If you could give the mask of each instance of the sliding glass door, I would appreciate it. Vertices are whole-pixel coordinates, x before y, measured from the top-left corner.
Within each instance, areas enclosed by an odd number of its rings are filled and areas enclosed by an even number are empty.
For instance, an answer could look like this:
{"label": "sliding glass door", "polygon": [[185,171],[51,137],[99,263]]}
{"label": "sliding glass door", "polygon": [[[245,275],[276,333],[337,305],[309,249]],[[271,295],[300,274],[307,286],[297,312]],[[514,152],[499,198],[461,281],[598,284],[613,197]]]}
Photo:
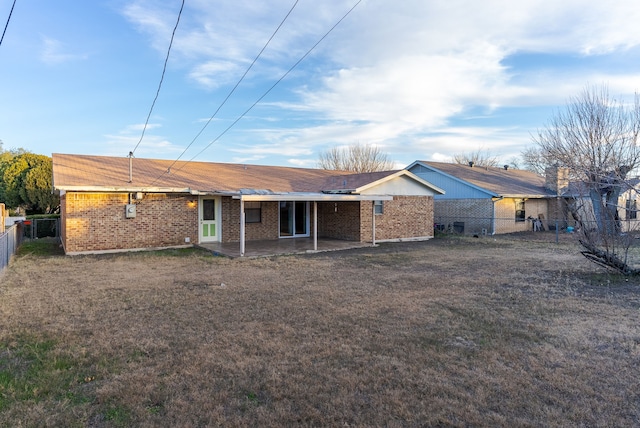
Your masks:
{"label": "sliding glass door", "polygon": [[279,214],[280,222],[280,237],[309,236],[309,202],[303,201],[281,201]]}

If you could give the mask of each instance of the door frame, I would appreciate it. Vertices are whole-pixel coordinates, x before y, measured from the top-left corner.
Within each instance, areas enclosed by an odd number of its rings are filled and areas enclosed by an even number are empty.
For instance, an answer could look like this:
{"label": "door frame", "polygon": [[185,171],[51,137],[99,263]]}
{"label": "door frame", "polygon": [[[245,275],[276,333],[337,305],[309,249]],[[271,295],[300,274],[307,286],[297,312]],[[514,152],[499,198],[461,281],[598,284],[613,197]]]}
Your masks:
{"label": "door frame", "polygon": [[[218,196],[200,196],[198,203],[198,239],[199,243],[216,242],[221,242],[222,231],[221,210],[221,198]],[[203,216],[204,200],[214,200],[214,214],[215,220],[214,220],[216,235],[212,238],[203,236]]]}
{"label": "door frame", "polygon": [[[310,201],[282,200],[278,202],[278,237],[282,239],[292,238],[307,237],[311,236],[310,230],[311,224],[311,211],[310,213],[311,206]],[[281,204],[284,203],[291,203],[292,209],[289,216],[292,216],[292,228],[293,233],[290,235],[282,235],[281,223],[282,221],[281,211],[282,207]],[[305,203],[305,214],[304,218],[305,226],[306,233],[302,234],[296,234],[296,225],[295,221],[296,217],[295,209],[296,203]]]}

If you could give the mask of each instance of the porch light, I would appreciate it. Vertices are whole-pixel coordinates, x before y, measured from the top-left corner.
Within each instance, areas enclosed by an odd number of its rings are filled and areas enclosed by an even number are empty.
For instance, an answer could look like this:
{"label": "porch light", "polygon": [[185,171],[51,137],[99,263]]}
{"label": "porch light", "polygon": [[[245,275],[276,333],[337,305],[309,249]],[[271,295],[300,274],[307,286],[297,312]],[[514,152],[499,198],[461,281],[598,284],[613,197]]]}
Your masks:
{"label": "porch light", "polygon": [[196,205],[196,201],[194,200],[189,200],[187,203],[188,207],[190,208],[194,208]]}

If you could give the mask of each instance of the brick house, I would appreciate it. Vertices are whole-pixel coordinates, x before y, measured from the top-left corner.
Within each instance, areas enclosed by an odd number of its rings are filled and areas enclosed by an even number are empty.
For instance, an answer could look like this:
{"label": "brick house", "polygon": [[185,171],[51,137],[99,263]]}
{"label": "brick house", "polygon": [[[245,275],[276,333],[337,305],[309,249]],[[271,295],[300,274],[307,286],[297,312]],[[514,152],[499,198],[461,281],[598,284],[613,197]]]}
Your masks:
{"label": "brick house", "polygon": [[60,154],[53,154],[53,186],[61,195],[61,239],[66,254],[74,254],[188,246],[213,242],[238,243],[242,255],[246,241],[273,240],[301,237],[312,238],[316,244],[318,238],[332,238],[362,242],[430,239],[433,235],[434,196],[444,193],[441,189],[406,170],[356,174],[327,170],[201,162],[176,162],[164,160]]}
{"label": "brick house", "polygon": [[568,170],[556,167],[548,169],[545,177],[529,171],[513,169],[506,166],[500,168],[448,163],[417,161],[405,168],[414,174],[444,190],[446,193],[434,196],[434,220],[437,228],[468,234],[498,234],[524,231],[550,229],[557,227],[565,227],[570,216],[567,211],[567,201],[576,195],[568,195],[569,183]]}

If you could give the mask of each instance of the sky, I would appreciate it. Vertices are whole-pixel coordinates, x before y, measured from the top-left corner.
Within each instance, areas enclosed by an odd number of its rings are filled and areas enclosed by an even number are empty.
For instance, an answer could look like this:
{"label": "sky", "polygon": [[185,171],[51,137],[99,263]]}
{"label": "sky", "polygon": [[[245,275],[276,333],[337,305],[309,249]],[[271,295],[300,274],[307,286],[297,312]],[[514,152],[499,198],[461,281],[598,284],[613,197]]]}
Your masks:
{"label": "sky", "polygon": [[[321,0],[185,0],[163,75],[163,69],[182,0],[17,0],[0,47],[0,139],[5,150],[20,148],[39,154],[66,153],[125,157],[133,151],[134,157],[306,167],[316,167],[321,151],[358,144],[376,146],[401,168],[417,160],[450,162],[454,155],[482,151],[507,164],[517,160],[521,152],[532,144],[532,135],[572,98],[587,88],[606,85],[611,96],[627,102],[640,87],[640,5],[636,0],[482,0]],[[14,0],[0,0],[0,23],[4,29]]]}

